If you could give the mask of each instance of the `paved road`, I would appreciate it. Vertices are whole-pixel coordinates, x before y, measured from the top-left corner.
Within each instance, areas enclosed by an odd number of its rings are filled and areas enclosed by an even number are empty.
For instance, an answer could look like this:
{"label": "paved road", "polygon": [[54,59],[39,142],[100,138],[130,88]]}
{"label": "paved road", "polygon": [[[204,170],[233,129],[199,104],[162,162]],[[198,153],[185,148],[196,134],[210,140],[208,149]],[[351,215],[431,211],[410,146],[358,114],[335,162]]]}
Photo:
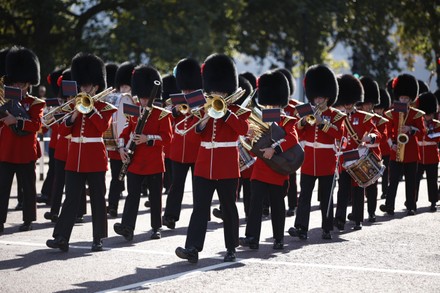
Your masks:
{"label": "paved road", "polygon": [[[90,208],[84,224],[74,226],[69,253],[65,253],[47,248],[44,243],[52,236],[53,224],[47,222],[42,216],[49,208],[43,205],[38,205],[38,219],[35,223],[33,232],[17,232],[21,222],[21,212],[12,211],[16,204],[15,188],[9,203],[10,210],[4,234],[0,236],[0,292],[76,292],[119,291],[188,292],[292,292],[440,292],[440,212],[430,213],[425,180],[421,185],[418,214],[408,218],[403,210],[404,192],[403,183],[399,187],[395,217],[384,216],[378,211],[378,221],[373,224],[366,223],[361,231],[351,231],[348,223],[345,232],[333,232],[333,241],[321,240],[320,217],[315,194],[308,241],[292,238],[286,233],[284,250],[275,252],[272,248],[272,236],[270,220],[264,220],[262,228],[262,240],[258,252],[239,248],[236,263],[223,263],[224,245],[222,223],[215,218],[209,223],[205,246],[197,265],[191,264],[176,257],[174,251],[176,247],[184,245],[186,230],[191,211],[191,185],[188,181],[185,194],[182,217],[174,231],[164,228],[161,240],[149,240],[149,211],[143,205],[145,198],[141,203],[134,240],[129,243],[113,232],[112,225],[120,219],[109,219],[109,238],[104,241],[105,251],[96,253],[89,252],[92,238]],[[238,204],[241,219],[240,236],[244,236],[245,227],[243,205],[241,200]],[[294,216],[286,220],[286,230],[293,225]],[[213,205],[217,207],[218,201],[215,195]],[[37,184],[40,191],[42,182]]]}

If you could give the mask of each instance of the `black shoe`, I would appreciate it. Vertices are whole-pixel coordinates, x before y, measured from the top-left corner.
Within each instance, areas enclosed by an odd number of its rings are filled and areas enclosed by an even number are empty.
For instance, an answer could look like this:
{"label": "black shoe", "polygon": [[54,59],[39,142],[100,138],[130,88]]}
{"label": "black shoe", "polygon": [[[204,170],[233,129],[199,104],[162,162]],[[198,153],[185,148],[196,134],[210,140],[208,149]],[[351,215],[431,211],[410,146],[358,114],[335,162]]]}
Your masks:
{"label": "black shoe", "polygon": [[4,232],[4,225],[2,222],[0,225],[0,234]]}
{"label": "black shoe", "polygon": [[30,222],[25,222],[20,226],[19,227],[19,231],[21,232],[28,231],[32,230],[33,226],[32,228],[32,223]]}
{"label": "black shoe", "polygon": [[369,215],[368,221],[371,223],[377,222],[376,221],[376,217],[374,213],[373,213]]}
{"label": "black shoe", "polygon": [[56,237],[58,238],[48,240],[46,241],[46,245],[50,248],[59,249],[64,252],[67,252],[69,249],[69,245],[67,241],[67,240],[62,237]]}
{"label": "black shoe", "polygon": [[351,221],[354,221],[353,215],[354,214],[350,213],[347,215],[347,219]]}
{"label": "black shoe", "polygon": [[126,226],[125,226],[120,223],[115,223],[114,226],[114,230],[117,234],[122,236],[128,241],[132,241],[133,239],[133,228]]}
{"label": "black shoe", "polygon": [[412,216],[416,214],[417,213],[413,210],[408,210],[407,212],[407,216]]}
{"label": "black shoe", "polygon": [[254,237],[240,237],[239,240],[239,244],[244,247],[249,247],[251,249],[255,249],[253,250],[259,249],[259,244]]}
{"label": "black shoe", "polygon": [[152,233],[150,237],[150,239],[161,239],[161,233],[159,229],[154,229],[153,228]]}
{"label": "black shoe", "polygon": [[18,203],[14,210],[17,211],[23,210],[23,204],[20,202],[18,202]]}
{"label": "black shoe", "polygon": [[432,204],[430,207],[430,212],[436,212],[437,211],[436,204]]}
{"label": "black shoe", "polygon": [[50,201],[48,196],[43,194],[39,197],[36,197],[36,202],[38,203],[42,203],[49,204]]}
{"label": "black shoe", "polygon": [[222,216],[223,218],[222,211],[220,209],[216,208],[214,208],[212,212],[213,216],[219,219],[223,219]]}
{"label": "black shoe", "polygon": [[176,223],[174,219],[170,217],[163,216],[162,221],[163,225],[169,228],[170,229],[175,229],[175,225]]}
{"label": "black shoe", "polygon": [[362,228],[362,224],[360,222],[356,222],[354,226],[353,225],[353,230],[361,230]]}
{"label": "black shoe", "polygon": [[300,228],[291,227],[288,231],[289,235],[293,237],[297,237],[302,240],[306,240],[308,238],[307,233],[308,232]]}
{"label": "black shoe", "polygon": [[235,249],[228,249],[225,256],[224,257],[224,262],[235,262],[236,260]]}
{"label": "black shoe", "polygon": [[343,231],[345,228],[345,222],[337,218],[336,217],[333,221],[333,225],[340,231]]}
{"label": "black shoe", "polygon": [[113,207],[109,207],[111,206],[107,207],[107,212],[111,217],[116,218],[117,216],[117,209]]}
{"label": "black shoe", "polygon": [[386,205],[383,204],[379,206],[379,209],[383,212],[387,213],[387,214],[392,216],[393,214],[394,216],[394,210],[391,209],[386,206]]}
{"label": "black shoe", "polygon": [[282,250],[284,247],[283,241],[281,240],[275,240],[273,244],[273,249],[276,250]]}
{"label": "black shoe", "polygon": [[81,216],[77,216],[75,220],[75,223],[79,224],[80,223],[84,223],[84,218]]}
{"label": "black shoe", "polygon": [[291,217],[295,215],[295,210],[294,208],[292,209],[288,209],[286,212],[286,217]]}
{"label": "black shoe", "polygon": [[332,239],[332,235],[331,235],[330,231],[324,230],[322,233],[322,239],[326,240],[330,240]]}
{"label": "black shoe", "polygon": [[94,252],[98,252],[103,250],[103,244],[101,239],[94,239],[92,244],[91,251]]}
{"label": "black shoe", "polygon": [[198,261],[198,250],[195,248],[190,248],[186,249],[186,248],[179,247],[175,249],[175,254],[180,258],[188,260],[188,262],[193,263],[197,263]]}
{"label": "black shoe", "polygon": [[384,193],[379,197],[382,199],[386,199],[386,194]]}
{"label": "black shoe", "polygon": [[150,201],[148,200],[146,201],[145,201],[144,205],[146,208],[150,208],[151,206]]}
{"label": "black shoe", "polygon": [[51,221],[52,223],[56,223],[58,219],[58,215],[53,214],[49,212],[47,212],[44,214],[44,218]]}

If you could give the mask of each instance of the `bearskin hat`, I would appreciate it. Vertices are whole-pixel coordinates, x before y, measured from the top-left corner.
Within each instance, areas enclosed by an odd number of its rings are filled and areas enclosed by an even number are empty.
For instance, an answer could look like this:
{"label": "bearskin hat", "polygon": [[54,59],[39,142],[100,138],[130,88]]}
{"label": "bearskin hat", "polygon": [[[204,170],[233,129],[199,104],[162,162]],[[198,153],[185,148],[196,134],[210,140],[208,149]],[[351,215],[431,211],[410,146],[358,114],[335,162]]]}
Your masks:
{"label": "bearskin hat", "polygon": [[432,93],[428,91],[421,94],[418,99],[418,108],[426,114],[432,114],[437,112],[437,105],[438,107],[437,97]]}
{"label": "bearskin hat", "polygon": [[70,68],[66,68],[59,77],[57,81],[57,84],[60,89],[59,92],[59,97],[64,98],[68,97],[66,96],[68,95],[64,95],[62,87],[62,81],[65,80],[72,80],[71,70]]}
{"label": "bearskin hat", "polygon": [[182,92],[178,89],[176,78],[175,76],[171,74],[168,74],[164,76],[162,80],[163,84],[163,92],[162,97],[165,102],[169,97],[170,94],[174,94]]}
{"label": "bearskin hat", "polygon": [[392,78],[388,80],[386,84],[386,90],[388,93],[390,97],[390,100],[393,101],[395,100],[392,86],[394,78]]}
{"label": "bearskin hat", "polygon": [[97,93],[103,91],[106,87],[106,68],[103,61],[97,56],[93,54],[81,52],[74,56],[72,60],[71,69],[72,79],[76,81],[79,87],[90,84],[99,86]]}
{"label": "bearskin hat", "polygon": [[106,79],[107,87],[115,87],[115,77],[118,67],[119,66],[115,63],[107,63],[105,64],[106,70]]}
{"label": "bearskin hat", "polygon": [[419,88],[417,80],[413,75],[407,74],[401,74],[394,79],[392,83],[393,93],[396,100],[397,100],[402,96],[406,96],[410,97],[411,101],[414,101],[418,95],[419,91]]}
{"label": "bearskin hat", "polygon": [[242,76],[248,80],[252,86],[253,90],[254,89],[258,86],[256,86],[256,82],[257,78],[256,77],[253,73],[249,72],[243,72],[245,73],[241,73],[240,76]]}
{"label": "bearskin hat", "polygon": [[228,56],[223,54],[215,53],[207,57],[201,68],[202,74],[202,78],[203,90],[207,93],[217,92],[221,93],[225,93],[228,95],[230,95],[236,91],[238,87],[238,77],[235,64],[233,60]]}
{"label": "bearskin hat", "polygon": [[0,78],[6,75],[6,56],[10,49],[11,48],[2,48],[4,49],[0,50]]}
{"label": "bearskin hat", "polygon": [[423,81],[422,80],[418,80],[419,91],[419,95],[426,92],[429,92],[429,88],[427,84]]}
{"label": "bearskin hat", "polygon": [[261,105],[271,105],[285,107],[288,103],[290,92],[289,85],[286,77],[279,71],[270,71],[265,73],[259,77],[257,82],[258,90],[258,103]]}
{"label": "bearskin hat", "polygon": [[234,104],[241,105],[248,96],[252,93],[253,89],[252,85],[251,84],[247,79],[242,76],[239,75],[239,87],[246,91],[245,92],[238,100],[234,102]]}
{"label": "bearskin hat", "polygon": [[203,88],[202,87],[202,83],[201,68],[197,60],[190,58],[186,58],[179,61],[176,66],[174,70],[174,74],[177,83],[177,87],[182,91],[191,91]]}
{"label": "bearskin hat", "polygon": [[338,104],[343,105],[353,104],[360,103],[364,102],[364,90],[362,84],[359,79],[350,74],[346,74],[338,76],[337,80],[339,87]]}
{"label": "bearskin hat", "polygon": [[437,89],[434,93],[435,97],[436,96],[438,104],[440,104],[440,89]]}
{"label": "bearskin hat", "polygon": [[58,80],[63,73],[63,71],[66,69],[63,68],[55,70],[54,71],[47,75],[47,82],[50,86],[54,97],[58,97],[59,95],[60,88],[61,84],[60,85],[58,84]]}
{"label": "bearskin hat", "polygon": [[306,95],[309,101],[313,103],[314,98],[319,97],[323,97],[328,98],[327,106],[333,105],[338,97],[338,83],[335,76],[334,72],[328,67],[325,65],[319,64],[317,65],[313,65],[309,67],[305,75],[304,82],[303,80]]}
{"label": "bearskin hat", "polygon": [[275,69],[275,70],[280,72],[285,76],[287,80],[289,85],[289,89],[290,95],[291,96],[294,94],[295,90],[295,81],[293,77],[293,76],[290,71],[284,68],[277,68],[279,69]]}
{"label": "bearskin hat", "polygon": [[[161,99],[162,92],[163,88],[162,79],[160,74],[157,69],[151,66],[147,65],[138,65],[133,71],[131,87],[132,87],[132,96],[138,96],[138,98],[152,98]],[[154,84],[156,80],[160,82],[160,86],[155,97],[150,97]]]}
{"label": "bearskin hat", "polygon": [[40,65],[39,60],[37,56],[34,52],[27,48],[15,46],[11,48],[6,56],[6,63],[5,68],[8,81],[12,83],[17,82],[29,83],[35,86],[40,83]]}
{"label": "bearskin hat", "polygon": [[374,106],[374,108],[383,108],[384,110],[388,110],[391,104],[391,99],[389,94],[388,91],[382,88],[379,89],[380,99],[380,103]]}
{"label": "bearskin hat", "polygon": [[364,92],[364,103],[371,103],[374,105],[372,106],[379,104],[380,102],[380,98],[379,87],[376,81],[369,77],[364,76],[360,78],[360,79]]}
{"label": "bearskin hat", "polygon": [[128,61],[126,61],[121,64],[118,68],[115,75],[115,87],[119,90],[122,85],[127,85],[131,86],[131,83],[133,71],[136,65]]}

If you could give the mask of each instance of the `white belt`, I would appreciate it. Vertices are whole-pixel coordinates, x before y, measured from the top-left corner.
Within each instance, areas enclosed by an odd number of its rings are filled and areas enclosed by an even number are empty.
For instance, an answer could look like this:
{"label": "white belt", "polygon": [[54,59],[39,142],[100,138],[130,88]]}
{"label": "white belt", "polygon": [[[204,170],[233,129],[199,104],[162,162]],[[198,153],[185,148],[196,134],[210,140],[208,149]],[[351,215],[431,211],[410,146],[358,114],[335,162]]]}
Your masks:
{"label": "white belt", "polygon": [[366,144],[366,147],[371,148],[379,147],[380,144],[379,143],[375,143],[373,144]]}
{"label": "white belt", "polygon": [[147,136],[147,140],[159,140],[161,141],[162,139],[160,135],[145,135]]}
{"label": "white belt", "polygon": [[78,143],[95,143],[104,142],[102,137],[72,137],[71,140],[71,142]]}
{"label": "white belt", "polygon": [[433,141],[418,141],[418,145],[421,146],[436,145],[437,145],[437,142]]}
{"label": "white belt", "polygon": [[234,147],[238,146],[238,141],[230,142],[218,142],[212,141],[214,142],[208,142],[202,141],[200,145],[205,148],[208,149],[219,148],[230,147]]}
{"label": "white belt", "polygon": [[303,141],[300,143],[304,146],[306,146],[319,149],[335,149],[335,148],[334,144],[326,144],[317,142],[313,142]]}

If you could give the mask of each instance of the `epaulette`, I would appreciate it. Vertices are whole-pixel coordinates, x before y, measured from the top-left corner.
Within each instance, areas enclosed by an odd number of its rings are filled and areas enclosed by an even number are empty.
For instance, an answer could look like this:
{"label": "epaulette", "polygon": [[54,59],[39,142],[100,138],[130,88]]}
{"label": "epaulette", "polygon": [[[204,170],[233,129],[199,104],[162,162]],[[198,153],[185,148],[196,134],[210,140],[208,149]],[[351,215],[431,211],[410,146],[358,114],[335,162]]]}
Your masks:
{"label": "epaulette", "polygon": [[105,105],[100,111],[102,112],[114,110],[118,110],[116,109],[118,108],[113,105],[107,102],[103,102],[105,103]]}
{"label": "epaulette", "polygon": [[332,110],[332,111],[336,112],[336,113],[335,117],[334,117],[332,122],[336,122],[342,119],[347,116],[346,114],[339,110],[335,108],[331,108]]}
{"label": "epaulette", "polygon": [[392,112],[392,110],[389,110],[385,112],[384,115],[389,119],[393,119]]}
{"label": "epaulette", "polygon": [[250,109],[239,106],[238,105],[239,109],[235,112],[236,116],[240,116],[246,113],[249,113],[250,111]]}
{"label": "epaulette", "polygon": [[436,119],[431,120],[435,123],[435,128],[440,127],[440,121]]}
{"label": "epaulette", "polygon": [[411,107],[409,108],[415,111],[416,111],[415,116],[414,114],[413,119],[417,119],[423,116],[424,114],[425,116],[425,112],[413,107]]}
{"label": "epaulette", "polygon": [[374,114],[375,116],[379,118],[379,121],[378,119],[377,125],[381,125],[390,121],[386,118],[380,115],[376,114]]}
{"label": "epaulette", "polygon": [[370,120],[374,117],[374,114],[360,110],[358,110],[359,113],[364,114],[364,121],[363,121],[364,123]]}
{"label": "epaulette", "polygon": [[31,95],[27,95],[27,97],[33,99],[33,101],[31,105],[31,106],[43,103],[45,103],[45,101],[36,97]]}
{"label": "epaulette", "polygon": [[159,120],[163,119],[165,117],[170,114],[172,114],[172,112],[164,108],[154,105],[153,104],[153,109],[156,109],[162,112],[160,113],[159,117]]}
{"label": "epaulette", "polygon": [[283,126],[284,126],[290,121],[296,119],[295,117],[285,115],[284,117],[283,115],[284,119],[282,125]]}

